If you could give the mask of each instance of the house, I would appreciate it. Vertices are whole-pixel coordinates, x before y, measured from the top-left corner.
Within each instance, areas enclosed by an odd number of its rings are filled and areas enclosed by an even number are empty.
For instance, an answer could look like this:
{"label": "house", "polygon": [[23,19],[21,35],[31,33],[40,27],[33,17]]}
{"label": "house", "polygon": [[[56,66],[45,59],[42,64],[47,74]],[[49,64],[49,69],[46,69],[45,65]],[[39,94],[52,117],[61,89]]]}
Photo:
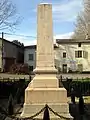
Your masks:
{"label": "house", "polygon": [[90,71],[90,40],[81,40],[65,39],[57,39],[56,41],[58,45],[59,48],[56,53],[56,58],[58,67],[60,71],[65,73],[70,72],[78,72],[76,71],[82,72],[86,72]]}
{"label": "house", "polygon": [[36,63],[36,45],[31,45],[29,46],[25,46],[24,49],[24,63],[27,63],[29,66],[29,70],[32,71],[33,71],[34,67],[35,69]]}
{"label": "house", "polygon": [[[64,39],[56,39],[56,44],[54,46],[54,51],[55,67],[61,72],[67,73],[70,72],[78,72],[76,71],[82,72],[86,72],[90,71],[90,40],[82,40]],[[1,71],[3,68],[5,71],[9,71],[11,65],[15,63],[24,63],[28,64],[30,72],[31,70],[32,72],[34,68],[35,70],[36,64],[36,45],[25,46],[21,46],[7,40],[0,38],[0,67]]]}
{"label": "house", "polygon": [[[32,71],[33,71],[34,68],[35,70],[36,64],[36,45],[31,45],[29,46],[25,46],[24,49],[24,63],[27,63],[29,66],[29,70]],[[58,47],[55,45],[54,46],[54,47],[55,52]],[[56,61],[55,63],[57,63]],[[56,65],[55,64],[55,66],[56,66]]]}
{"label": "house", "polygon": [[24,61],[24,46],[20,46],[16,44],[5,39],[0,38],[0,67],[1,71],[5,70],[7,73],[9,70],[11,65],[15,63],[23,63]]}

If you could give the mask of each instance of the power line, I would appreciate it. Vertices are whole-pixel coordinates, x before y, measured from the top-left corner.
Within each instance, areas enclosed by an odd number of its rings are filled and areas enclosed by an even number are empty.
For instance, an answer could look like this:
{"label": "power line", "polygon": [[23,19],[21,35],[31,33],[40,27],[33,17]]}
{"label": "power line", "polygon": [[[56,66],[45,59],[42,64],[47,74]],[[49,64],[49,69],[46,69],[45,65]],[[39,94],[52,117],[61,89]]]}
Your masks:
{"label": "power line", "polygon": [[[17,36],[26,37],[30,37],[28,38],[32,37],[30,38],[37,38],[34,36],[27,36],[19,34],[15,34],[9,33],[3,33],[7,35]],[[1,32],[0,34],[2,34]]]}

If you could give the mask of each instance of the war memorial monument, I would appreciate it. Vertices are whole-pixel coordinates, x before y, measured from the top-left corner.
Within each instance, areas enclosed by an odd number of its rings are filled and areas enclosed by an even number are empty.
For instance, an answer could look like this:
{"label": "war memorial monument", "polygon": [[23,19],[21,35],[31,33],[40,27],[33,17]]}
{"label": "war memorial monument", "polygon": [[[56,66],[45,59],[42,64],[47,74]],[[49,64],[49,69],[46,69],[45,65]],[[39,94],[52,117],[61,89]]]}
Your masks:
{"label": "war memorial monument", "polygon": [[[29,117],[35,114],[43,108],[46,104],[56,112],[60,115],[65,117],[69,119],[67,120],[71,120],[73,119],[69,112],[69,106],[67,102],[67,92],[65,88],[59,88],[59,85],[57,77],[56,78],[57,70],[55,69],[54,60],[54,54],[53,35],[53,30],[52,11],[52,6],[53,5],[44,3],[38,5],[37,18],[37,42],[36,61],[36,67],[34,71],[35,75],[35,76],[31,82],[29,84],[25,91],[25,99],[23,109],[23,113],[22,111],[21,117]],[[50,119],[53,120],[61,120],[59,117],[50,112]],[[41,119],[43,118],[43,114],[41,114],[37,116],[36,119]]]}

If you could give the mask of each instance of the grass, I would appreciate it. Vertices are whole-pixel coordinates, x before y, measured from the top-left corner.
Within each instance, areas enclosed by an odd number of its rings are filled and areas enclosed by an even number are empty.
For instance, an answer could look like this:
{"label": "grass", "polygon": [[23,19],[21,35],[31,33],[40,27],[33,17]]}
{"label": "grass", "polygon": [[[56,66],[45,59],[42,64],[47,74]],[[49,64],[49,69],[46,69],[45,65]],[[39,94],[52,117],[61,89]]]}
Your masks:
{"label": "grass", "polygon": [[[90,96],[85,96],[83,97],[84,99],[84,103],[90,103]],[[68,98],[68,102],[70,103],[71,102],[71,98],[69,96]],[[75,100],[77,102],[79,102],[79,98],[76,97]]]}
{"label": "grass", "polygon": [[74,81],[78,81],[83,82],[90,81],[90,78],[86,77],[87,78],[80,78],[74,79]]}

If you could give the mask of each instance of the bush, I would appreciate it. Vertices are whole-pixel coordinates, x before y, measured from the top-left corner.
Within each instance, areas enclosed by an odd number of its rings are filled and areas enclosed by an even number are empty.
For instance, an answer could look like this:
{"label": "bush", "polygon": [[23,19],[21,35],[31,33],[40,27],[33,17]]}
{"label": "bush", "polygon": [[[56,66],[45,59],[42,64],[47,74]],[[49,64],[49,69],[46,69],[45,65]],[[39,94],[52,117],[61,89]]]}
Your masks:
{"label": "bush", "polygon": [[90,71],[82,71],[83,74],[90,74]]}
{"label": "bush", "polygon": [[73,72],[71,68],[69,68],[68,73],[72,73]]}
{"label": "bush", "polygon": [[9,69],[10,73],[17,74],[15,73],[19,74],[23,74],[21,73],[26,74],[30,73],[29,72],[29,69],[28,64],[14,64],[10,67],[10,71]]}
{"label": "bush", "polygon": [[8,104],[8,115],[13,115],[14,113],[14,112],[13,99],[12,94],[10,94]]}

